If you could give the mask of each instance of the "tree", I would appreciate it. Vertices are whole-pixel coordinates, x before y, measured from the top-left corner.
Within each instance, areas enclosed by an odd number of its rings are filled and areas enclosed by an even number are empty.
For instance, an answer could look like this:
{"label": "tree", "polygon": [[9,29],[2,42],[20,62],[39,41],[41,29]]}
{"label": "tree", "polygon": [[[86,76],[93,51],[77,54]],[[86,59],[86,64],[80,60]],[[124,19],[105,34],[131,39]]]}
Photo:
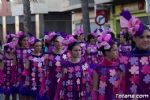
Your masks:
{"label": "tree", "polygon": [[32,30],[31,23],[31,15],[30,4],[30,0],[22,0],[23,4],[24,20],[23,24],[24,30],[24,31],[27,35],[27,33],[31,33],[31,28]]}
{"label": "tree", "polygon": [[85,33],[90,33],[90,26],[89,15],[88,2],[89,4],[88,0],[81,0],[82,9],[83,21],[83,28]]}

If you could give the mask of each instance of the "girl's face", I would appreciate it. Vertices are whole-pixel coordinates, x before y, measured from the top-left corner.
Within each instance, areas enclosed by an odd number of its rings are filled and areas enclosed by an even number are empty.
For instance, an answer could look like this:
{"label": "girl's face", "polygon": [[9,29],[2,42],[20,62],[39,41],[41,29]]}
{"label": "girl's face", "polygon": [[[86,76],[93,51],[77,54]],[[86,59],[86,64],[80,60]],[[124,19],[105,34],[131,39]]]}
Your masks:
{"label": "girl's face", "polygon": [[34,50],[39,53],[42,51],[42,43],[39,41],[35,43],[34,46]]}
{"label": "girl's face", "polygon": [[119,55],[118,48],[117,44],[113,44],[111,50],[106,52],[106,56],[107,56],[112,59],[117,59]]}
{"label": "girl's face", "polygon": [[62,42],[61,44],[60,39],[59,41],[57,37],[54,42],[54,46],[57,48],[63,47],[62,46]]}
{"label": "girl's face", "polygon": [[90,41],[91,44],[95,44],[96,42],[97,41],[93,38],[91,38]]}
{"label": "girl's face", "polygon": [[84,41],[85,36],[86,35],[82,34],[78,37],[79,41]]}
{"label": "girl's face", "polygon": [[81,58],[81,47],[79,45],[75,45],[77,46],[74,46],[72,50],[70,52],[72,57],[75,58]]}
{"label": "girl's face", "polygon": [[136,47],[137,47],[141,50],[148,50],[150,46],[150,31],[146,30],[145,30],[143,34],[140,36],[133,37],[134,43],[135,41]]}
{"label": "girl's face", "polygon": [[28,41],[28,37],[27,37],[23,38],[23,40],[21,42],[21,46],[27,48],[29,45]]}

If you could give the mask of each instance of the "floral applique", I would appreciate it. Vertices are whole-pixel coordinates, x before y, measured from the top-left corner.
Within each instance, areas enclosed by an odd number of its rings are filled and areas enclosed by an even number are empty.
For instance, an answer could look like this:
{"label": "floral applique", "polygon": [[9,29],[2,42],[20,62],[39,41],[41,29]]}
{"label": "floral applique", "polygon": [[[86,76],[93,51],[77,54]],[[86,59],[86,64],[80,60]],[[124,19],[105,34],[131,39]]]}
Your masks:
{"label": "floral applique", "polygon": [[86,62],[83,66],[82,64],[82,69],[85,70],[87,70],[89,66],[88,65]]}
{"label": "floral applique", "polygon": [[119,57],[120,63],[127,64],[128,62],[128,57],[124,56],[122,56],[120,58]]}
{"label": "floral applique", "polygon": [[100,81],[100,83],[99,87],[102,88],[103,88],[107,86],[106,82]]}
{"label": "floral applique", "polygon": [[72,73],[74,70],[74,68],[73,67],[69,67],[68,70],[68,72]]}
{"label": "floral applique", "polygon": [[100,78],[101,81],[106,82],[107,78],[106,76],[102,75]]}
{"label": "floral applique", "polygon": [[146,84],[149,84],[150,82],[150,75],[149,74],[145,76],[143,80]]}
{"label": "floral applique", "polygon": [[148,65],[149,61],[148,63],[148,57],[141,57],[141,60],[140,61],[142,65]]}
{"label": "floral applique", "polygon": [[130,88],[130,89],[132,93],[136,93],[137,91],[137,85],[133,84]]}
{"label": "floral applique", "polygon": [[60,61],[61,59],[61,57],[57,55],[55,58],[56,61]]}
{"label": "floral applique", "polygon": [[65,54],[64,53],[62,57],[65,61],[67,59],[67,55]]}
{"label": "floral applique", "polygon": [[58,60],[55,64],[57,66],[61,66],[61,64]]}
{"label": "floral applique", "polygon": [[101,88],[99,88],[98,92],[99,90],[99,94],[104,95],[105,93],[105,87]]}
{"label": "floral applique", "polygon": [[75,69],[75,71],[80,71],[80,66],[76,66]]}
{"label": "floral applique", "polygon": [[116,77],[110,77],[109,82],[114,85],[116,80]]}
{"label": "floral applique", "polygon": [[139,76],[133,75],[130,79],[131,82],[137,84],[139,83]]}
{"label": "floral applique", "polygon": [[139,74],[139,67],[135,65],[134,65],[128,70],[132,73],[130,74]]}
{"label": "floral applique", "polygon": [[133,65],[138,65],[139,64],[138,59],[138,57],[131,57],[129,60],[130,64]]}
{"label": "floral applique", "polygon": [[145,66],[142,68],[142,72],[145,74],[150,74],[150,66],[146,65],[148,66]]}
{"label": "floral applique", "polygon": [[76,75],[76,77],[81,77],[81,72],[77,72]]}
{"label": "floral applique", "polygon": [[116,74],[116,70],[114,69],[110,69],[109,72],[110,72],[110,76],[115,76]]}

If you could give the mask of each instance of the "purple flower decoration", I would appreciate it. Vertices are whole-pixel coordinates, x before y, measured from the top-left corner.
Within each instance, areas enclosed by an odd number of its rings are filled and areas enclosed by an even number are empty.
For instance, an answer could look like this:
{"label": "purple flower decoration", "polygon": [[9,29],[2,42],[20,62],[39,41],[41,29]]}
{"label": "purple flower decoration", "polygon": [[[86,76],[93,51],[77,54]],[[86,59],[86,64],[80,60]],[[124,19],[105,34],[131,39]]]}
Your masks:
{"label": "purple flower decoration", "polygon": [[101,87],[103,88],[99,88],[99,93],[102,95],[106,94],[105,93],[105,87]]}
{"label": "purple flower decoration", "polygon": [[56,61],[60,61],[61,60],[60,56],[57,55],[55,58]]}
{"label": "purple flower decoration", "polygon": [[132,93],[136,93],[137,91],[137,85],[132,85],[130,89]]}
{"label": "purple flower decoration", "polygon": [[77,72],[76,75],[76,77],[81,77],[81,72]]}
{"label": "purple flower decoration", "polygon": [[116,80],[116,77],[110,77],[109,82],[114,85]]}
{"label": "purple flower decoration", "polygon": [[67,95],[69,97],[73,97],[73,96],[72,92],[68,92]]}
{"label": "purple flower decoration", "polygon": [[129,60],[130,64],[133,65],[138,65],[138,57],[131,57]]}
{"label": "purple flower decoration", "polygon": [[149,74],[145,76],[143,80],[146,84],[149,84],[150,82],[150,75]]}
{"label": "purple flower decoration", "polygon": [[148,65],[149,61],[148,63],[148,57],[141,57],[141,60],[140,61],[142,65]]}
{"label": "purple flower decoration", "polygon": [[73,76],[70,72],[68,76],[70,78],[72,78]]}
{"label": "purple flower decoration", "polygon": [[66,81],[63,81],[62,84],[64,86],[66,86]]}

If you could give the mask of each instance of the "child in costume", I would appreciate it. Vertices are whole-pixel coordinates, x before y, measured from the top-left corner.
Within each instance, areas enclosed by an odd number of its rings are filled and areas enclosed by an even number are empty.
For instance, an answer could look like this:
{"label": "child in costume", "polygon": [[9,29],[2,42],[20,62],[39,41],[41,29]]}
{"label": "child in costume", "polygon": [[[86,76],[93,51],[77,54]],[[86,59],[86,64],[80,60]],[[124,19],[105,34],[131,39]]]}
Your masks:
{"label": "child in costume", "polygon": [[[22,74],[24,70],[24,66],[26,61],[28,57],[31,52],[31,48],[29,48],[28,36],[24,34],[24,33],[20,31],[21,32],[19,32],[16,34],[18,38],[18,46],[16,51],[17,61],[17,77],[18,75],[17,79],[17,83],[16,83],[18,90],[18,92],[20,92],[20,87],[24,84],[25,78],[23,74]],[[19,93],[19,98],[19,99],[24,100],[25,97],[23,96],[24,94]]]}
{"label": "child in costume", "polygon": [[120,92],[120,82],[121,78],[120,74],[119,63],[116,62],[116,58],[117,59],[119,54],[118,51],[117,43],[113,41],[113,40],[110,34],[104,33],[97,39],[100,41],[98,45],[98,47],[102,52],[104,56],[104,57],[101,63],[94,69],[93,74],[93,85],[92,96],[92,100],[115,100],[115,96]]}
{"label": "child in costume", "polygon": [[55,94],[57,86],[57,84],[62,76],[62,62],[66,60],[67,60],[66,48],[64,48],[63,44],[62,44],[64,40],[64,38],[60,35],[56,34],[53,34],[49,35],[49,37],[50,42],[54,43],[53,44],[53,46],[48,54],[47,52],[48,56],[49,54],[48,59],[49,57],[48,65],[46,71],[46,79],[45,86],[46,94],[49,98],[50,96],[50,99],[54,99]]}
{"label": "child in costume", "polygon": [[80,44],[74,41],[73,41],[69,44],[68,49],[68,50],[70,54],[70,58],[65,62],[64,62],[63,66],[63,70],[62,77],[59,82],[57,88],[57,90],[56,95],[54,100],[88,100],[90,95],[89,94],[89,74],[88,72],[89,66],[86,61],[82,60],[81,53],[81,49]]}

